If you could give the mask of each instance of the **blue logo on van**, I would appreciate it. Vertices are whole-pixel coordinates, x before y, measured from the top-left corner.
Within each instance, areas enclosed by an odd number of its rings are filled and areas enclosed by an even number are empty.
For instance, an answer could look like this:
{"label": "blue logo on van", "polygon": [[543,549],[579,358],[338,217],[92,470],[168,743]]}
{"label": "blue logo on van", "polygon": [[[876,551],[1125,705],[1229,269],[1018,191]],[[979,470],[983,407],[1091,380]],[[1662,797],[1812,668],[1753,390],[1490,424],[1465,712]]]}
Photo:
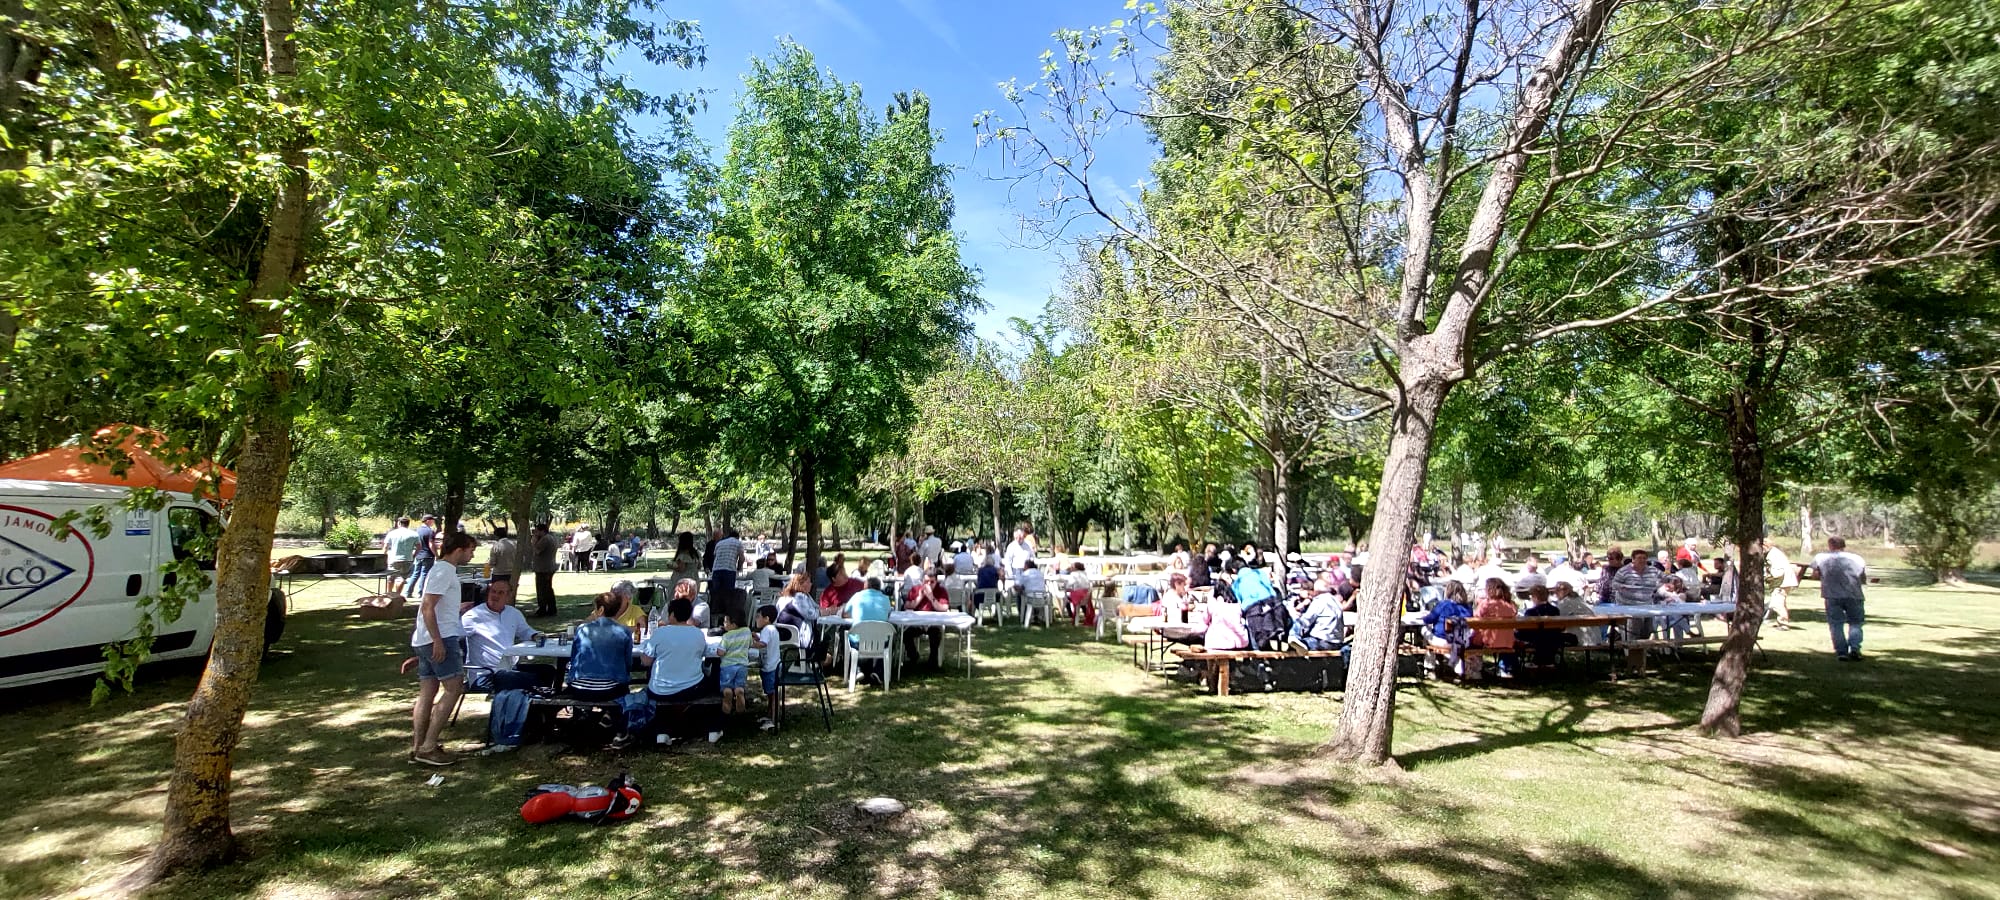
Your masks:
{"label": "blue logo on van", "polygon": [[60,582],[73,573],[75,569],[6,537],[0,537],[0,611]]}

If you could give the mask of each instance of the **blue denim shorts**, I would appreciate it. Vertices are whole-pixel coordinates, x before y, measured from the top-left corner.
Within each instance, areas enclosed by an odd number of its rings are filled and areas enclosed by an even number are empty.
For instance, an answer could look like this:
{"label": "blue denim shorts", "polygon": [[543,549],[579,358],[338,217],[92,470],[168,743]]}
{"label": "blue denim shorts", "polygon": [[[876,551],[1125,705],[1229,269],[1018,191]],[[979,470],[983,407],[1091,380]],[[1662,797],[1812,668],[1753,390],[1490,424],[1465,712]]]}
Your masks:
{"label": "blue denim shorts", "polygon": [[418,661],[417,672],[420,679],[444,680],[461,676],[464,670],[465,650],[465,642],[463,637],[447,637],[443,639],[446,651],[445,659],[440,662],[432,661],[432,647],[428,644],[411,648]]}
{"label": "blue denim shorts", "polygon": [[775,669],[762,669],[761,674],[762,692],[768,695],[777,693],[779,671]]}
{"label": "blue denim shorts", "polygon": [[720,688],[724,690],[734,689],[739,690],[744,689],[747,684],[747,666],[741,665],[728,665],[720,667]]}

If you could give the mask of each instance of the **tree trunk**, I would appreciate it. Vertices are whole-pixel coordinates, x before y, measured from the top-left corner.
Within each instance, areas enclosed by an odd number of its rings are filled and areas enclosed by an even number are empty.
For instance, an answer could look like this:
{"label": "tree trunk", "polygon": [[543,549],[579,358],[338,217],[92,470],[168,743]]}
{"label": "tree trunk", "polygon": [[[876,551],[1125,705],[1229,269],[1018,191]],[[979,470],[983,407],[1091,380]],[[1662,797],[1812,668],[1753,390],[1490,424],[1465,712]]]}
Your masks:
{"label": "tree trunk", "polygon": [[[1463,477],[1455,474],[1452,481],[1451,502],[1452,542],[1454,558],[1462,558],[1464,551],[1465,526],[1463,514],[1465,481]],[[1380,514],[1381,504],[1378,496],[1377,515]]]}
{"label": "tree trunk", "polygon": [[790,512],[785,532],[785,565],[788,572],[793,567],[796,554],[796,542],[801,509],[800,479],[796,462],[791,468],[791,491]]}
{"label": "tree trunk", "polygon": [[440,538],[453,532],[460,521],[465,509],[469,478],[469,474],[461,464],[453,463],[447,465],[447,477],[445,503],[442,519],[439,526]]}
{"label": "tree trunk", "polygon": [[1800,553],[1802,558],[1813,556],[1814,549],[1814,531],[1813,510],[1809,494],[1802,491],[1800,519],[1801,539]]}
{"label": "tree trunk", "polygon": [[1725,421],[1734,483],[1734,536],[1742,561],[1738,579],[1737,611],[1731,619],[1698,728],[1703,734],[1736,737],[1741,733],[1740,706],[1751,658],[1764,615],[1764,507],[1767,491],[1765,456],[1759,424],[1759,398],[1746,385],[1734,391]]}
{"label": "tree trunk", "polygon": [[619,500],[614,498],[607,508],[604,519],[600,547],[617,539],[622,519],[623,506]]}
{"label": "tree trunk", "polygon": [[1002,543],[1001,486],[996,479],[988,488],[990,500],[990,508],[993,531],[993,542],[997,548]]}
{"label": "tree trunk", "polygon": [[[1337,730],[1327,750],[1337,759],[1364,765],[1380,765],[1390,761],[1403,596],[1405,588],[1402,565],[1378,564],[1364,567],[1352,657]],[[1376,515],[1368,538],[1372,558],[1391,561],[1407,555],[1415,537],[1437,415],[1451,384],[1439,376],[1416,374],[1413,367],[1405,369],[1405,385],[1392,424],[1392,435],[1383,470]]]}
{"label": "tree trunk", "polygon": [[821,533],[821,522],[816,500],[816,471],[812,457],[808,454],[802,456],[799,462],[797,482],[799,491],[799,503],[803,511],[805,526],[805,546],[808,571],[819,571],[825,564],[822,556]]}
{"label": "tree trunk", "polygon": [[[162,833],[147,863],[132,875],[132,886],[148,884],[176,871],[205,867],[228,858],[234,850],[229,808],[233,757],[263,655],[271,547],[291,460],[291,366],[281,358],[264,362],[261,378],[243,385],[243,451],[236,462],[237,487],[232,512],[217,547],[216,628],[208,662],[176,735]],[[247,327],[244,350],[255,358],[266,353],[263,334],[286,334],[283,302],[303,275],[310,181],[304,128],[280,148],[279,159],[289,170],[272,205],[253,283],[241,306]],[[267,72],[285,98],[296,69],[292,0],[262,0],[262,20]]]}
{"label": "tree trunk", "polygon": [[231,515],[218,544],[217,625],[209,660],[175,738],[174,766],[169,781],[163,832],[146,865],[135,874],[138,884],[148,884],[179,870],[204,868],[228,859],[234,850],[230,813],[232,762],[263,655],[271,547],[290,460],[290,417],[279,398],[290,391],[290,371],[275,368],[266,378],[273,395],[245,416],[244,448],[235,468],[238,481]]}
{"label": "tree trunk", "polygon": [[1272,525],[1272,547],[1274,582],[1283,592],[1288,564],[1286,556],[1289,551],[1291,497],[1289,472],[1290,458],[1285,454],[1274,456],[1270,470]]}
{"label": "tree trunk", "polygon": [[1260,547],[1268,549],[1275,547],[1276,543],[1273,537],[1276,490],[1274,482],[1275,463],[1268,463],[1254,472],[1257,492],[1257,505],[1253,528],[1252,539]]}
{"label": "tree trunk", "polygon": [[545,474],[545,466],[538,462],[530,464],[526,480],[512,489],[508,495],[508,511],[510,520],[513,524],[516,547],[516,563],[514,571],[520,574],[533,571],[533,511],[534,499]]}

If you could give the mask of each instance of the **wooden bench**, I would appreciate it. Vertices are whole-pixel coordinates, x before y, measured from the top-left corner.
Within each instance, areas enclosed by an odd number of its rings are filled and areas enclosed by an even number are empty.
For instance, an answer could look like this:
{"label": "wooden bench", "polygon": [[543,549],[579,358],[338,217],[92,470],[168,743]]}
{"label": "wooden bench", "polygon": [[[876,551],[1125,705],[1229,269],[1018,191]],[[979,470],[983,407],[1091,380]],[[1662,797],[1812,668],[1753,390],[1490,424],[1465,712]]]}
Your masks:
{"label": "wooden bench", "polygon": [[1212,689],[1219,696],[1228,696],[1230,691],[1231,666],[1237,662],[1260,660],[1323,659],[1342,657],[1340,650],[1330,650],[1294,652],[1241,650],[1217,651],[1182,647],[1171,649],[1172,653],[1186,662],[1198,664],[1202,670],[1202,682],[1205,688]]}
{"label": "wooden bench", "polygon": [[[1477,631],[1537,631],[1612,626],[1624,622],[1621,617],[1601,615],[1577,616],[1540,616],[1516,618],[1492,617],[1471,617],[1464,620],[1468,628]],[[1460,656],[1466,658],[1498,657],[1532,651],[1533,647],[1525,647],[1517,642],[1515,646],[1505,647],[1480,646],[1460,648]],[[1432,644],[1426,641],[1424,648],[1428,654],[1449,657],[1451,651],[1449,647]],[[1581,649],[1586,653],[1597,650],[1609,650],[1609,645],[1580,645],[1563,649]]]}

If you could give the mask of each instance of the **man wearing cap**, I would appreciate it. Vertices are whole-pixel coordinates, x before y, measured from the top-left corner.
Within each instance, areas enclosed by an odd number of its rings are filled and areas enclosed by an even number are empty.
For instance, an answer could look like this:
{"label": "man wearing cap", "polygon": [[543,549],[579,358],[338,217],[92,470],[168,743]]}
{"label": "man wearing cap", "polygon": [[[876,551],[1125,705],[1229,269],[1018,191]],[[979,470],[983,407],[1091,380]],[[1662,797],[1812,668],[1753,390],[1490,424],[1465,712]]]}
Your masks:
{"label": "man wearing cap", "polygon": [[941,569],[943,548],[942,541],[935,534],[933,526],[925,525],[924,530],[924,538],[918,548],[918,554],[929,569],[935,571]]}

